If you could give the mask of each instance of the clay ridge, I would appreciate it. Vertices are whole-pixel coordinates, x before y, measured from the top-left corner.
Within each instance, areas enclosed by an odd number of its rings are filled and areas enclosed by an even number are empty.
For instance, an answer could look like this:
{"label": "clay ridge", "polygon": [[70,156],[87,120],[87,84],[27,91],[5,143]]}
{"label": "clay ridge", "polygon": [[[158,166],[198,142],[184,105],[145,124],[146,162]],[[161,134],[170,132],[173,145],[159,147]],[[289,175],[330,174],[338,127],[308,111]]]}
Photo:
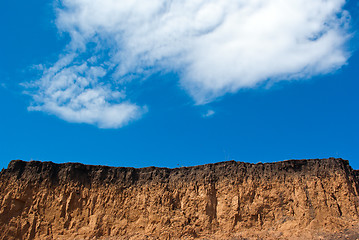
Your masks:
{"label": "clay ridge", "polygon": [[272,163],[259,163],[255,164],[232,161],[173,169],[152,167],[142,168],[96,166],[77,163],[57,164],[50,162],[12,160],[0,173],[0,239],[107,239],[124,239],[128,240],[147,239],[269,239],[359,239],[359,204],[358,183],[359,171],[351,169],[348,160],[330,158],[326,159],[292,160]]}

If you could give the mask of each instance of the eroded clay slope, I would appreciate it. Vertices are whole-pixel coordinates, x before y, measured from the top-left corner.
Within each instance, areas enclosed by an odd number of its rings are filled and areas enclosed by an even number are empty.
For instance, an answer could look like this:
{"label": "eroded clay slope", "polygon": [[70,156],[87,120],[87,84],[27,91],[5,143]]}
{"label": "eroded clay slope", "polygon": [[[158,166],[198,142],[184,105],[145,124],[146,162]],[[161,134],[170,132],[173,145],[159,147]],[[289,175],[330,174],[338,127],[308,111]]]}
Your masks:
{"label": "eroded clay slope", "polygon": [[329,158],[331,159],[293,160],[274,163],[252,164],[232,161],[200,166],[173,169],[149,167],[140,169],[82,165],[77,163],[55,164],[51,162],[37,162],[11,161],[8,167],[0,173],[0,239],[7,239],[191,239],[195,238],[210,239],[239,239],[243,238],[256,239],[319,239],[358,238],[358,193],[357,172],[353,171],[346,160]]}

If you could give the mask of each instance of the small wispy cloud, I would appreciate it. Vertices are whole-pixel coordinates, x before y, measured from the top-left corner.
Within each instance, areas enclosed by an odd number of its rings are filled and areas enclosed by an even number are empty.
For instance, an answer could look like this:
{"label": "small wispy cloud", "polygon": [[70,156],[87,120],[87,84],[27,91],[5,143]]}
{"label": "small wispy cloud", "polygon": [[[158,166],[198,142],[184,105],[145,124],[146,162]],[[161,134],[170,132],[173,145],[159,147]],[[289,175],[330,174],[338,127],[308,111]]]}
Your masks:
{"label": "small wispy cloud", "polygon": [[208,110],[205,114],[201,115],[205,118],[207,118],[213,116],[215,113],[216,112],[212,110]]}
{"label": "small wispy cloud", "polygon": [[117,128],[141,116],[147,108],[130,102],[131,96],[126,96],[126,87],[136,88],[136,80],[142,80],[157,72],[175,72],[180,74],[180,84],[194,99],[195,104],[205,104],[227,93],[233,93],[243,88],[253,88],[269,80],[286,80],[310,77],[334,71],[346,64],[349,54],[345,47],[350,37],[347,28],[351,17],[343,7],[346,0],[294,0],[290,1],[274,0],[250,0],[246,1],[228,0],[155,0],[150,2],[135,0],[131,1],[117,0],[60,0],[56,23],[60,31],[70,33],[71,40],[65,52],[53,66],[42,70],[42,78],[36,81],[33,93],[34,103],[29,109],[48,112],[68,121],[93,124],[106,128]]}

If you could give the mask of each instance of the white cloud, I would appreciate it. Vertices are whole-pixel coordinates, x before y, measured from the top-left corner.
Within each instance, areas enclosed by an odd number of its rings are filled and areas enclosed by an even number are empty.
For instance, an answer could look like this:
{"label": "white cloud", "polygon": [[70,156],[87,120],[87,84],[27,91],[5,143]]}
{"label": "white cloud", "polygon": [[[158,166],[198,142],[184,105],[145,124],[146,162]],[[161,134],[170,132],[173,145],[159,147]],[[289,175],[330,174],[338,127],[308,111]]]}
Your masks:
{"label": "white cloud", "polygon": [[106,70],[102,67],[89,65],[94,59],[89,59],[81,64],[71,65],[77,55],[72,54],[63,57],[51,68],[44,70],[44,75],[40,80],[27,86],[38,89],[34,96],[35,104],[27,109],[34,111],[42,111],[50,113],[70,122],[94,124],[101,128],[118,128],[139,117],[146,111],[146,107],[141,107],[121,100],[125,98],[124,92],[112,90],[110,86],[99,82],[99,78],[106,76]]}
{"label": "white cloud", "polygon": [[[60,58],[53,68],[44,72],[43,78],[38,81],[40,92],[36,94],[35,103],[42,103],[32,109],[45,110],[70,121],[91,123],[106,127],[119,127],[124,123],[139,116],[142,108],[126,102],[113,103],[108,99],[125,99],[124,93],[111,90],[114,86],[124,88],[129,81],[145,78],[155,72],[177,72],[180,76],[180,83],[193,98],[197,104],[205,104],[229,92],[233,93],[242,88],[252,88],[269,80],[275,81],[309,77],[334,71],[346,63],[349,55],[345,47],[349,38],[346,28],[350,18],[349,13],[342,9],[346,0],[249,0],[245,1],[229,0],[155,0],[151,1],[129,0],[62,0],[58,9],[57,26],[61,31],[70,33],[71,42],[66,50],[74,54],[85,53],[95,56],[108,52],[109,58],[101,60],[96,59],[92,67],[88,66],[90,59],[83,59],[76,63],[66,55]],[[96,116],[108,111],[117,116],[107,124],[111,117]],[[100,84],[105,76],[113,80],[106,85]],[[88,46],[90,42],[97,45],[89,50]],[[54,97],[48,94],[53,91],[58,94]],[[62,98],[72,102],[62,104]],[[62,65],[61,70],[53,70]]]}
{"label": "white cloud", "polygon": [[212,110],[208,110],[205,114],[201,115],[205,118],[207,118],[213,116],[215,113],[216,112]]}

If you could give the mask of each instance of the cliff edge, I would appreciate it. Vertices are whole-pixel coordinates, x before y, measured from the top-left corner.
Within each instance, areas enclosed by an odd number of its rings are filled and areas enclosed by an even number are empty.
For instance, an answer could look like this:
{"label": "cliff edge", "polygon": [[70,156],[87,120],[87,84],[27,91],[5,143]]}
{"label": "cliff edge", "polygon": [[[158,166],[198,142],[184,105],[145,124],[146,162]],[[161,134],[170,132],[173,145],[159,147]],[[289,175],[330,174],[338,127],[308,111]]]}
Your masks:
{"label": "cliff edge", "polygon": [[13,160],[0,173],[0,239],[196,239],[359,239],[358,186],[359,172],[351,168],[347,160],[330,158],[326,159],[292,160],[274,163],[254,164],[231,161],[192,167],[185,167],[173,169],[152,167],[136,169],[132,168],[85,165],[77,163],[58,164],[47,162]]}

